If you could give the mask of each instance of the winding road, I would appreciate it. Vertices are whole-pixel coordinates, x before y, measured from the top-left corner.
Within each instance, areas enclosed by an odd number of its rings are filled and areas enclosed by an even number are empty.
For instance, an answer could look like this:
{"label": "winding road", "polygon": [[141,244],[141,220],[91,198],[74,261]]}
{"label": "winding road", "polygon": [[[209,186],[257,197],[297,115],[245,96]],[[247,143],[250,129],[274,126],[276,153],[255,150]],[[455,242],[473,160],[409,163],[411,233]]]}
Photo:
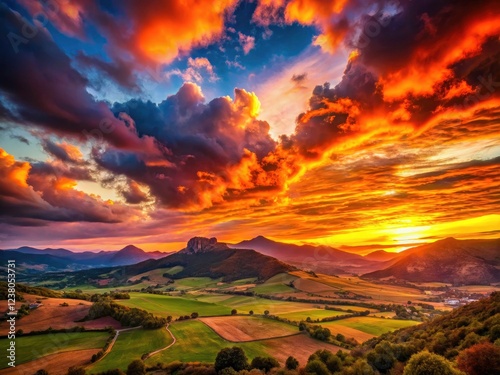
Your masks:
{"label": "winding road", "polygon": [[173,340],[170,344],[165,347],[159,349],[155,351],[148,353],[144,360],[149,358],[154,355],[160,352],[168,349],[176,343],[176,339],[172,332],[169,330],[169,326],[168,323],[165,327],[165,328],[172,338]]}

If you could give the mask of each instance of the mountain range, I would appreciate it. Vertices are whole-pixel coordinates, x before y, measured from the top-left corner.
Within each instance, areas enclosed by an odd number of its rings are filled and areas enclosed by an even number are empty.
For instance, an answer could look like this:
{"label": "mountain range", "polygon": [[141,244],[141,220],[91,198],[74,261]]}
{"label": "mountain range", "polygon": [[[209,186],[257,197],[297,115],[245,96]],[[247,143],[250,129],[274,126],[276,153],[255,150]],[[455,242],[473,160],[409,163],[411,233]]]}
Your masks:
{"label": "mountain range", "polygon": [[328,274],[361,274],[363,278],[374,279],[393,279],[414,282],[442,282],[456,284],[487,284],[500,282],[500,239],[492,240],[458,240],[450,238],[414,247],[400,253],[392,253],[381,250],[375,251],[365,256],[351,253],[327,246],[299,245],[277,242],[262,236],[235,244],[220,243],[214,238],[195,237],[189,240],[185,248],[175,253],[147,252],[131,244],[118,251],[85,252],[75,253],[65,249],[47,249],[41,250],[29,247],[0,251],[0,260],[17,259],[18,269],[28,275],[34,275],[46,272],[65,272],[72,271],[81,282],[97,278],[102,274],[110,274],[118,281],[125,281],[132,277],[155,269],[181,266],[182,270],[173,278],[194,277],[203,277],[222,278],[228,281],[246,278],[254,278],[264,280],[277,274],[295,269],[303,269]]}
{"label": "mountain range", "polygon": [[383,279],[387,278],[398,279],[414,282],[440,282],[456,284],[487,284],[500,282],[500,239],[490,240],[465,240],[461,241],[454,238],[448,238],[432,243],[415,247],[403,252],[404,256],[392,265],[384,269],[365,274],[363,277],[374,279]]}
{"label": "mountain range", "polygon": [[248,248],[256,250],[266,255],[271,256],[301,268],[323,273],[332,274],[341,274],[350,273],[359,274],[381,269],[389,266],[394,258],[397,257],[397,253],[393,253],[392,257],[385,259],[375,259],[344,251],[328,246],[300,245],[291,244],[273,241],[263,236],[259,236],[250,240],[246,240],[230,246],[236,248]]}
{"label": "mountain range", "polygon": [[0,261],[6,261],[12,259],[16,260],[17,268],[28,273],[64,271],[70,271],[102,267],[128,265],[138,263],[148,259],[158,259],[169,255],[170,253],[156,251],[152,252],[147,252],[133,245],[129,245],[119,250],[115,251],[83,252],[73,252],[69,250],[60,248],[55,249],[51,248],[42,249],[38,249],[31,247],[22,247],[15,249],[0,250]]}

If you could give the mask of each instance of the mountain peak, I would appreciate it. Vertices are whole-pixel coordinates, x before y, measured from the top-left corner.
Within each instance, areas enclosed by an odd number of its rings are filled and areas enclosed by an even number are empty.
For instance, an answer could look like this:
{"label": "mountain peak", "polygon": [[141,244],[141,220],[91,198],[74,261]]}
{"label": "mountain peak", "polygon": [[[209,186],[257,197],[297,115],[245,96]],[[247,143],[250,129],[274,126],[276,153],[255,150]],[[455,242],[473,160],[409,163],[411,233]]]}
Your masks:
{"label": "mountain peak", "polygon": [[215,237],[210,238],[200,237],[192,237],[187,243],[186,248],[181,252],[192,254],[208,252],[210,251],[224,249],[228,249],[227,245],[223,243],[218,243]]}
{"label": "mountain peak", "polygon": [[136,245],[129,244],[120,250],[120,251],[129,252],[144,252],[143,250],[135,246]]}

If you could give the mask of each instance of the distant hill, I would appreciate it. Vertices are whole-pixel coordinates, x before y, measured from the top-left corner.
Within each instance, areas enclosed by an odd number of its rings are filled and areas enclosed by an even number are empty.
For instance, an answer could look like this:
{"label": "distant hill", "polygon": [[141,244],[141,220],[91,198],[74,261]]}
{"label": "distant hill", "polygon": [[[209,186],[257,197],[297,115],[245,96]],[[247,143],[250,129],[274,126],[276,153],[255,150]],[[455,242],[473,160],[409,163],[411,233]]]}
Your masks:
{"label": "distant hill", "polygon": [[251,248],[263,254],[274,257],[280,260],[296,266],[327,274],[356,273],[360,274],[384,268],[390,265],[377,260],[367,259],[360,255],[347,252],[328,246],[298,245],[279,242],[271,240],[263,236],[259,236],[250,240],[246,240],[229,246],[235,248]]}
{"label": "distant hill", "polygon": [[443,282],[456,284],[488,284],[500,281],[500,239],[492,240],[459,240],[452,238],[448,238],[433,243],[419,246],[408,250],[402,253],[402,258],[392,265],[384,269],[365,274],[363,277],[374,279],[392,278],[406,280],[412,282]]}
{"label": "distant hill", "polygon": [[364,256],[364,258],[369,260],[383,262],[390,261],[400,257],[402,253],[388,252],[384,250],[378,250],[370,253]]}
{"label": "distant hill", "polygon": [[16,249],[0,250],[0,259],[15,259],[20,270],[27,274],[43,272],[72,271],[99,267],[129,265],[151,259],[158,259],[166,256],[171,253],[156,252],[147,252],[133,245],[129,245],[118,251],[82,252],[73,252],[69,250],[60,248],[56,249],[49,248],[43,249],[38,249],[31,247],[21,247]]}

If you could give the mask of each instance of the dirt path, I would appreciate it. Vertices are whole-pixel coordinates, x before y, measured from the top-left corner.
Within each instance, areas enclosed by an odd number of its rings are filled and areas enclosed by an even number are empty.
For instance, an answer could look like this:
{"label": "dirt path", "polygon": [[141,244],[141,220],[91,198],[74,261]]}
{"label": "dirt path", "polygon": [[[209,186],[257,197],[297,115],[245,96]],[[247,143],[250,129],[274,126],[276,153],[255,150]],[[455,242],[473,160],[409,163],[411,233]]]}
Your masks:
{"label": "dirt path", "polygon": [[176,342],[176,339],[172,332],[168,329],[169,326],[168,323],[165,327],[165,328],[172,338],[173,339],[172,343],[171,343],[165,347],[152,352],[147,355],[144,359],[145,360],[156,354],[160,352],[168,349],[173,346]]}
{"label": "dirt path", "polygon": [[96,363],[103,359],[112,349],[120,333],[123,332],[137,329],[142,328],[142,326],[138,326],[136,327],[128,328],[116,330],[115,337],[114,335],[113,339],[110,344],[106,350],[100,358],[94,362],[86,366],[87,367]]}

